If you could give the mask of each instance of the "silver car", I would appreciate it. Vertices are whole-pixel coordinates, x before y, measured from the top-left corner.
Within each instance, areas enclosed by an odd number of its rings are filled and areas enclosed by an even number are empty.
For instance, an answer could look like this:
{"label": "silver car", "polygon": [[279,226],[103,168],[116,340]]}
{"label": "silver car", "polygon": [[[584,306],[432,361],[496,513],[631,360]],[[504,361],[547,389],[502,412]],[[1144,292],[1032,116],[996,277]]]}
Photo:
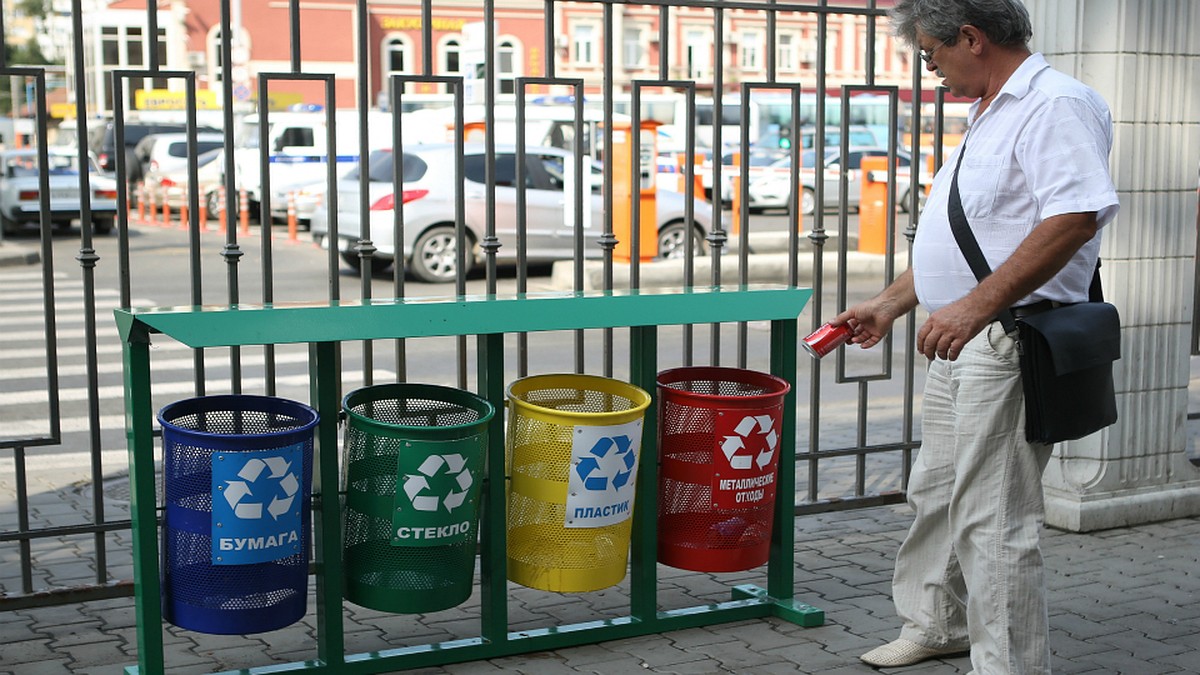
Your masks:
{"label": "silver car", "polygon": [[[393,153],[389,150],[373,151],[369,161],[368,197],[371,239],[377,250],[373,258],[374,271],[381,271],[392,265],[397,251],[392,235],[395,209],[403,202],[404,252],[414,277],[427,282],[449,282],[457,276],[455,225],[455,147],[451,144],[415,146],[405,150],[402,169],[402,194],[393,194]],[[526,150],[526,250],[529,263],[572,259],[575,233],[571,171],[575,155],[557,148],[540,146]],[[314,240],[323,246],[337,245],[345,262],[356,269],[361,263],[354,247],[360,236],[359,201],[359,173],[355,169],[338,181],[338,243],[328,241],[328,199],[314,210],[310,229]],[[496,257],[503,262],[515,262],[517,221],[516,155],[514,147],[497,147],[493,168],[495,184],[495,227],[501,246]],[[486,222],[486,166],[485,145],[468,144],[464,154],[465,224],[472,247],[469,265],[480,261],[478,244],[484,237]],[[687,234],[683,194],[659,190],[656,202],[659,257],[677,257],[683,254]],[[603,250],[596,244],[603,230],[603,202],[596,178],[591,197],[591,214],[585,214],[585,256],[599,257]],[[692,234],[696,251],[703,255],[706,235],[711,227],[711,206],[696,199]],[[592,166],[593,177],[602,170],[596,165]]]}
{"label": "silver car", "polygon": [[[846,171],[848,182],[847,206],[852,209],[858,208],[861,197],[861,165],[863,157],[886,157],[889,151],[884,147],[851,147],[844,163],[837,148],[827,149],[824,167],[824,208],[835,208],[840,200],[840,183],[842,171]],[[787,155],[770,166],[751,181],[747,189],[749,205],[751,209],[786,208],[791,197],[791,156]],[[816,204],[816,189],[815,150],[806,150],[801,153],[800,183],[802,187],[800,210],[805,216],[814,213]],[[910,170],[911,158],[906,152],[897,151],[897,203],[900,208],[906,210],[909,203]]]}
{"label": "silver car", "polygon": [[[15,149],[0,153],[0,225],[4,232],[11,232],[25,224],[39,222],[41,209],[39,157],[35,149]],[[55,228],[65,228],[81,217],[80,175],[79,160],[76,152],[54,150],[49,153],[47,170],[49,187],[50,219]],[[97,234],[105,234],[113,229],[117,208],[116,183],[110,178],[100,175],[96,166],[90,165],[89,172],[91,225]]]}

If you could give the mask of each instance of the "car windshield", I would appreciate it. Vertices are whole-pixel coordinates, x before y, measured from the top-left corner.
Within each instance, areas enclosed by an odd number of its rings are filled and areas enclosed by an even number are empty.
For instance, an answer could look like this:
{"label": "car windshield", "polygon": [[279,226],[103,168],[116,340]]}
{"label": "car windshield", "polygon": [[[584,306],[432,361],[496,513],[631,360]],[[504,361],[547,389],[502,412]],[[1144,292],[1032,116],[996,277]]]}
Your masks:
{"label": "car windshield", "polygon": [[[372,151],[368,161],[368,179],[373,182],[393,182],[394,154],[390,149]],[[402,168],[401,182],[407,182],[419,180],[425,175],[428,165],[419,156],[405,153]],[[360,172],[357,166],[345,174],[345,180],[358,179]]]}
{"label": "car windshield", "polygon": [[[24,154],[5,158],[4,172],[6,176],[11,178],[22,177],[38,177],[38,158],[36,154]],[[77,157],[67,155],[51,154],[48,159],[49,163],[49,175],[79,175]]]}

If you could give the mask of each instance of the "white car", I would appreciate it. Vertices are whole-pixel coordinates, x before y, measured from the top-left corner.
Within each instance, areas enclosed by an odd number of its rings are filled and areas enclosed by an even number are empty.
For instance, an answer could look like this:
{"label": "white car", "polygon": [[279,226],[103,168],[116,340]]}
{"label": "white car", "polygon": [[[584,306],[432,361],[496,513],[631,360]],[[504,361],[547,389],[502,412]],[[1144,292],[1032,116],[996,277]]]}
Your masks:
{"label": "white car", "polygon": [[[840,197],[840,183],[843,170],[847,175],[847,207],[857,209],[861,199],[861,165],[863,157],[887,157],[888,149],[881,147],[851,147],[844,163],[838,148],[826,150],[824,166],[824,208],[837,207]],[[758,174],[750,183],[747,190],[749,207],[753,209],[786,208],[791,198],[792,163],[790,154]],[[801,166],[799,180],[802,187],[799,210],[806,215],[814,214],[816,203],[816,189],[815,150],[806,150],[801,153]],[[909,202],[910,171],[911,158],[906,152],[897,151],[896,194],[899,207],[906,210]]]}
{"label": "white car", "polygon": [[[395,210],[403,203],[404,235],[403,253],[409,260],[409,268],[418,279],[430,282],[453,281],[457,274],[455,223],[455,145],[448,144],[414,146],[404,152],[401,194],[393,193],[393,151],[373,151],[369,164],[370,239],[378,250],[373,257],[373,271],[382,271],[392,264],[398,251],[392,236]],[[573,258],[575,220],[567,207],[574,195],[569,174],[575,155],[557,148],[537,145],[526,150],[527,259],[531,264]],[[339,181],[337,201],[338,242],[329,242],[328,199],[315,210],[311,224],[312,239],[322,246],[338,246],[346,263],[357,268],[361,260],[353,249],[360,236],[358,171],[354,169]],[[493,169],[495,184],[495,227],[501,246],[496,257],[503,262],[516,261],[517,200],[515,148],[497,147]],[[484,144],[467,144],[464,155],[464,220],[473,248],[467,259],[471,266],[479,260],[477,244],[483,240],[486,222],[486,160]],[[682,256],[687,234],[683,194],[658,191],[656,223],[644,225],[657,226],[660,258]],[[585,256],[598,257],[603,253],[597,242],[603,230],[603,200],[595,179],[590,214],[585,215]],[[692,235],[696,251],[703,254],[711,222],[711,206],[695,199]],[[593,176],[599,175],[600,167],[592,165]]]}
{"label": "white car", "polygon": [[[165,170],[158,167],[147,170],[143,183],[149,197],[155,205],[161,205],[165,199],[170,208],[177,211],[186,203],[189,197],[189,180],[188,167],[186,163]],[[223,205],[219,201],[219,189],[224,171],[224,149],[218,148],[200,154],[197,158],[198,202],[206,207],[207,218],[215,219]]]}
{"label": "white car", "polygon": [[[12,232],[27,224],[40,223],[41,203],[39,158],[36,149],[15,149],[0,153],[0,227],[5,232]],[[66,228],[81,217],[82,209],[79,160],[77,152],[54,150],[48,154],[49,216],[55,228]],[[100,174],[97,167],[89,162],[89,173],[91,226],[97,234],[105,234],[113,229],[117,208],[117,193],[115,181]]]}

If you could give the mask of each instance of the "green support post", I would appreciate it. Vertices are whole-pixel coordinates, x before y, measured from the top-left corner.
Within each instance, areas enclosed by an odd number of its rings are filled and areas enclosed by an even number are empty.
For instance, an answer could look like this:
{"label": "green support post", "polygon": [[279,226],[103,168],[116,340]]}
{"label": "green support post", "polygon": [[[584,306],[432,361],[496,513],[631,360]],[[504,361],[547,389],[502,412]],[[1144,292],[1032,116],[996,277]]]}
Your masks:
{"label": "green support post", "polygon": [[342,551],[340,483],[337,456],[341,403],[338,397],[340,385],[336,342],[323,342],[310,345],[311,397],[320,416],[316,437],[313,482],[314,497],[321,501],[314,519],[314,560],[316,572],[316,590],[318,645],[318,658],[324,663],[336,666],[344,662],[344,621],[341,601],[344,589]]}
{"label": "green support post", "polygon": [[135,608],[139,667],[145,672],[163,672],[164,651],[162,629],[161,581],[159,574],[152,401],[150,397],[149,336],[145,331],[132,331],[123,346],[126,418],[129,453],[133,558],[135,585]]}
{"label": "green support post", "polygon": [[658,616],[655,590],[657,586],[657,521],[658,499],[657,412],[657,329],[651,326],[631,328],[630,370],[631,383],[651,394],[652,402],[643,421],[641,453],[637,475],[635,510],[635,520],[631,534],[631,615],[641,621],[652,621]]}
{"label": "green support post", "polygon": [[508,633],[506,524],[505,445],[504,441],[505,423],[504,343],[504,334],[479,335],[477,343],[478,365],[477,371],[479,395],[489,400],[498,411],[489,423],[487,456],[485,464],[487,477],[482,495],[483,503],[480,522],[481,570],[481,636],[489,642],[502,642]]}

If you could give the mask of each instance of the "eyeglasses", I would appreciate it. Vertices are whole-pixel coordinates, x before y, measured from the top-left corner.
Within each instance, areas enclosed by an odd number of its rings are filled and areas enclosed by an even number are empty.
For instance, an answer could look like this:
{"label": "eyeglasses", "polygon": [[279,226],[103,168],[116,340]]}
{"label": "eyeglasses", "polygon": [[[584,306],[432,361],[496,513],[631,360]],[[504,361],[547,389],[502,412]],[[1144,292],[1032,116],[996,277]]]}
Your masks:
{"label": "eyeglasses", "polygon": [[919,56],[922,61],[927,64],[932,61],[936,52],[940,49],[948,44],[953,38],[951,38],[943,41],[937,46],[928,51],[924,50],[919,50]]}

